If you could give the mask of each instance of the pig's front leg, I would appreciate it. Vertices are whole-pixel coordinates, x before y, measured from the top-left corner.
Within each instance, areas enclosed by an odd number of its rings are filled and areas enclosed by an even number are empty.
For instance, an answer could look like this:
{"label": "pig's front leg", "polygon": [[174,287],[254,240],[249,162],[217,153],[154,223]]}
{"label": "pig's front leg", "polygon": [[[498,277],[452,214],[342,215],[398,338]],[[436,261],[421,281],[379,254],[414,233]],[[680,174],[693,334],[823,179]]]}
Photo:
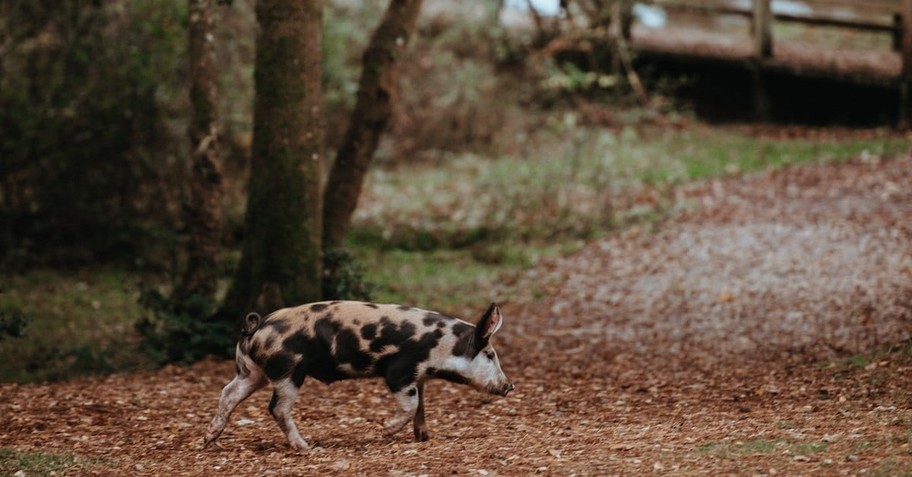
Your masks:
{"label": "pig's front leg", "polygon": [[429,432],[425,421],[424,408],[424,383],[420,383],[417,385],[418,397],[418,406],[413,421],[414,434],[417,441],[422,442],[429,440]]}
{"label": "pig's front leg", "polygon": [[419,385],[417,383],[406,386],[394,394],[400,408],[400,412],[388,419],[384,424],[384,434],[389,437],[402,429],[406,424],[414,419],[419,406]]}

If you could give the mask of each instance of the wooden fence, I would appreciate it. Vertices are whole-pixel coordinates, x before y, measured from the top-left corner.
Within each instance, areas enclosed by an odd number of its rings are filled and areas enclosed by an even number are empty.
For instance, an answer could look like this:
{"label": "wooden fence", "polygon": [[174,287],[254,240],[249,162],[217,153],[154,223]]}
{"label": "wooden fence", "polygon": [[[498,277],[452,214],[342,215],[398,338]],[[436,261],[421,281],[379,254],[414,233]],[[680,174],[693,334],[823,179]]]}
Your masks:
{"label": "wooden fence", "polygon": [[[651,4],[670,11],[679,10],[702,12],[711,15],[735,15],[750,19],[754,61],[756,65],[757,107],[761,115],[764,108],[763,73],[764,65],[773,61],[776,49],[772,26],[774,22],[784,22],[840,28],[888,34],[892,37],[892,47],[901,56],[901,69],[894,81],[900,92],[900,127],[912,128],[912,0],[804,0],[803,3],[811,7],[807,13],[795,13],[775,12],[772,7],[772,0],[750,0],[750,7],[745,7],[747,2],[727,2],[723,0],[645,0],[633,3]],[[839,9],[848,7],[865,14],[846,17],[838,14]]]}

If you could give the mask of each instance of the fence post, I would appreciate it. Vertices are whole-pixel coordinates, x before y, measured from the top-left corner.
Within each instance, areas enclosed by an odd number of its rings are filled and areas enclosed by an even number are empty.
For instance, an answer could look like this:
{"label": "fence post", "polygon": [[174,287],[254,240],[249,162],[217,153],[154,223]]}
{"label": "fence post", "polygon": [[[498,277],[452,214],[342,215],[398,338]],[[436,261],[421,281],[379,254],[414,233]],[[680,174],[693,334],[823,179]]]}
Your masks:
{"label": "fence post", "polygon": [[771,8],[771,0],[753,0],[752,23],[752,32],[754,44],[752,63],[753,95],[753,112],[756,120],[765,121],[771,119],[771,98],[768,88],[767,80],[764,73],[764,64],[766,60],[772,57],[772,40],[771,25],[772,21]]}
{"label": "fence post", "polygon": [[902,17],[901,46],[902,64],[902,68],[900,80],[900,92],[901,98],[899,122],[900,129],[908,129],[912,128],[912,0],[903,0],[901,13]]}
{"label": "fence post", "polygon": [[772,57],[773,47],[771,27],[772,22],[771,5],[771,0],[753,0],[752,28],[754,43],[754,53],[756,57],[762,59]]}

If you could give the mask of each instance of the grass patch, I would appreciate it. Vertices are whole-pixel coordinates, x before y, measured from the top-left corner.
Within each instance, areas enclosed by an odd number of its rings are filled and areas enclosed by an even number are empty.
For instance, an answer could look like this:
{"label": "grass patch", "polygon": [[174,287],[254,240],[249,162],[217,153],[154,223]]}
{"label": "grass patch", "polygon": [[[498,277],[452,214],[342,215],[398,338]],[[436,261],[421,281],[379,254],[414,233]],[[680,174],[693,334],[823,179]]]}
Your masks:
{"label": "grass patch", "polygon": [[675,206],[671,188],[676,184],[771,169],[793,164],[840,160],[861,156],[880,157],[909,151],[908,142],[898,137],[824,139],[758,137],[734,128],[711,128],[697,125],[680,131],[654,128],[607,130],[576,125],[576,119],[551,120],[543,131],[522,142],[517,153],[488,158],[472,154],[455,154],[432,164],[407,164],[391,169],[377,169],[371,172],[353,225],[386,246],[410,249],[462,246],[476,241],[551,242],[567,239],[589,239],[626,225],[658,220]]}
{"label": "grass patch", "polygon": [[[876,368],[877,363],[884,360],[896,361],[902,363],[912,363],[912,339],[899,342],[887,348],[875,350],[829,361],[824,361],[819,364],[819,368],[824,370],[828,369],[832,370],[832,376],[837,379],[842,380],[846,379],[873,366]],[[865,376],[865,381],[870,385],[878,386],[888,379],[888,375],[877,372],[872,372]]]}
{"label": "grass patch", "polygon": [[501,262],[492,262],[487,259],[479,259],[473,249],[417,251],[396,250],[380,251],[369,249],[359,249],[358,253],[367,272],[365,279],[378,285],[373,294],[373,300],[379,302],[404,303],[451,313],[473,319],[476,312],[480,313],[492,301],[509,301],[509,292],[501,281],[505,276],[531,262],[531,257],[519,254],[510,257]]}
{"label": "grass patch", "polygon": [[29,381],[62,379],[81,374],[110,372],[119,369],[127,369],[137,363],[138,358],[127,345],[137,342],[134,326],[142,311],[137,301],[139,291],[138,278],[125,271],[115,270],[92,270],[69,274],[64,272],[38,270],[19,275],[7,275],[0,278],[0,310],[15,310],[25,320],[24,337],[0,339],[0,381]]}
{"label": "grass patch", "polygon": [[541,242],[524,244],[514,240],[483,239],[461,247],[398,248],[373,242],[350,241],[350,249],[365,270],[365,280],[375,286],[372,292],[373,301],[378,302],[410,304],[453,314],[472,320],[492,301],[501,303],[510,301],[513,297],[512,282],[517,274],[542,260],[567,255],[580,249],[586,243],[581,240],[565,240],[554,243]]}
{"label": "grass patch", "polygon": [[91,462],[85,461],[69,454],[57,454],[42,452],[22,451],[6,448],[0,448],[0,472],[4,475],[12,475],[17,472],[21,471],[28,475],[48,475],[77,467],[84,468],[86,464],[90,466],[95,465]]}
{"label": "grass patch", "polygon": [[798,425],[793,421],[779,421],[775,423],[775,427],[778,429],[789,429],[794,428]]}
{"label": "grass patch", "polygon": [[912,465],[906,461],[899,460],[894,458],[887,458],[878,464],[876,468],[871,469],[866,475],[873,477],[908,477],[912,476]]}
{"label": "grass patch", "polygon": [[751,441],[728,443],[709,443],[698,446],[695,450],[697,454],[710,455],[721,457],[732,457],[746,455],[784,453],[788,455],[806,455],[827,452],[828,446],[823,442],[802,442],[783,439],[759,439]]}

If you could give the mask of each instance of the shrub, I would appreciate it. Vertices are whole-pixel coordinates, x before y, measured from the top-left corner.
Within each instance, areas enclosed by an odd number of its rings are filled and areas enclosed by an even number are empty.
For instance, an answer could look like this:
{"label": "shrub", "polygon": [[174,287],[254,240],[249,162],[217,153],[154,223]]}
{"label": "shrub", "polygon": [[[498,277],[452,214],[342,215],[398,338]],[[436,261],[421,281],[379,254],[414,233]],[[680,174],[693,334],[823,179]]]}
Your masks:
{"label": "shrub", "polygon": [[341,249],[335,249],[324,252],[324,259],[323,298],[327,300],[348,299],[353,300],[370,301],[375,285],[365,281],[364,276],[365,270],[347,250]]}
{"label": "shrub", "polygon": [[25,336],[27,324],[27,321],[23,315],[16,311],[0,311],[0,341],[7,337],[20,338]]}
{"label": "shrub", "polygon": [[151,314],[137,322],[136,329],[143,339],[140,349],[159,364],[170,363],[191,363],[208,355],[229,356],[238,336],[238,328],[233,326],[234,321],[216,315],[217,305],[214,301],[195,295],[185,300],[176,300],[165,296],[153,287],[144,285],[141,293],[140,302]]}

